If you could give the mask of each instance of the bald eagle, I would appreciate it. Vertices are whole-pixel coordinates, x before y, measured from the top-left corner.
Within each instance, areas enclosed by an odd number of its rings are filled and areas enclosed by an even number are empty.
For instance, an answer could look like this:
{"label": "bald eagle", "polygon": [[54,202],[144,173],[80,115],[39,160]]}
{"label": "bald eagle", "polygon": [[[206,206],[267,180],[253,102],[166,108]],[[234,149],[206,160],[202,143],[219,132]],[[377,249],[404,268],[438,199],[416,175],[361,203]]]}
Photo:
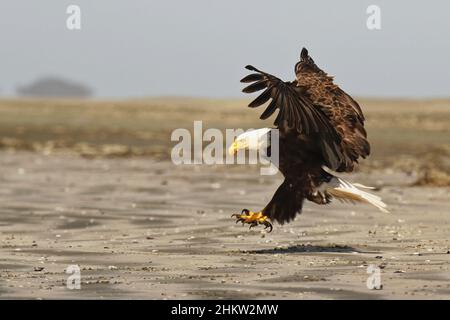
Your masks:
{"label": "bald eagle", "polygon": [[[279,186],[270,202],[259,212],[253,212],[244,208],[240,214],[234,214],[236,221],[248,224],[252,227],[261,224],[272,231],[271,221],[276,221],[281,224],[291,222],[301,211],[305,199],[321,205],[330,203],[333,198],[346,202],[363,202],[373,205],[382,211],[387,212],[385,203],[377,196],[362,190],[369,188],[360,184],[351,183],[337,176],[336,172],[352,172],[359,158],[366,158],[371,151],[364,125],[365,118],[359,105],[353,98],[333,83],[333,78],[318,67],[308,53],[307,49],[303,48],[300,55],[300,60],[295,66],[296,79],[291,82],[285,82],[274,76],[249,65],[245,68],[254,72],[241,79],[241,83],[251,83],[242,90],[245,94],[265,90],[247,106],[255,108],[269,102],[260,118],[267,119],[279,109],[274,122],[275,128],[265,128],[239,135],[229,149],[231,155],[239,150],[257,148],[259,143],[249,143],[249,141],[268,141],[267,137],[274,129],[278,129],[279,137],[279,162],[278,167],[284,178],[283,183]],[[266,152],[270,155],[270,144]]]}

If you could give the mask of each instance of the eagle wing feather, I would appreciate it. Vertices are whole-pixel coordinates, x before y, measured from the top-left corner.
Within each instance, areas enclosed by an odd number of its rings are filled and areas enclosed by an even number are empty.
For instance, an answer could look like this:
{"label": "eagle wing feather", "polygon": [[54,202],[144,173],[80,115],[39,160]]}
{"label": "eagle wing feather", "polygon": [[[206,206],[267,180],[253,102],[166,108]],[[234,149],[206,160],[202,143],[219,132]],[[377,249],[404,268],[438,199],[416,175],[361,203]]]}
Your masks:
{"label": "eagle wing feather", "polygon": [[250,102],[249,107],[254,108],[261,106],[270,100],[270,102],[260,117],[262,119],[267,119],[279,108],[279,112],[274,122],[281,133],[285,133],[294,129],[299,134],[309,135],[316,134],[319,138],[319,142],[321,145],[327,165],[335,169],[340,165],[342,154],[339,149],[341,141],[341,137],[336,130],[324,112],[318,107],[313,104],[309,98],[302,93],[302,88],[297,85],[296,81],[292,82],[285,82],[275,76],[259,70],[252,66],[248,65],[246,69],[256,72],[244,77],[241,82],[250,84],[241,91],[247,93],[251,93],[264,90],[260,95]]}

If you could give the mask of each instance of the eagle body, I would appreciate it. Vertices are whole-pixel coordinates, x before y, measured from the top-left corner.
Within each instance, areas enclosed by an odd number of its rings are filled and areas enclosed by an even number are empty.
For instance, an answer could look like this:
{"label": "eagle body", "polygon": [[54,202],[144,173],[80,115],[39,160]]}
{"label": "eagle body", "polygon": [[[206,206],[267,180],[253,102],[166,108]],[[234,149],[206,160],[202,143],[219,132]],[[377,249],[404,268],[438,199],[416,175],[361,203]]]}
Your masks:
{"label": "eagle body", "polygon": [[[358,103],[334,83],[332,78],[317,66],[304,47],[300,55],[300,60],[295,66],[296,80],[289,82],[285,82],[274,76],[249,65],[245,68],[255,72],[243,78],[240,82],[249,83],[243,90],[246,94],[263,90],[261,94],[249,104],[252,109],[268,103],[260,118],[267,119],[278,110],[274,123],[275,128],[279,130],[279,169],[285,179],[276,191],[272,199],[259,214],[281,223],[290,222],[301,210],[305,199],[321,204],[327,204],[334,198],[345,201],[370,203],[384,212],[386,206],[380,198],[356,187],[368,188],[362,185],[352,184],[335,176],[332,172],[352,172],[359,158],[366,158],[370,153],[370,147],[364,127],[364,116]],[[249,210],[243,218],[241,214],[238,220],[246,222]],[[255,223],[252,219],[251,226]]]}

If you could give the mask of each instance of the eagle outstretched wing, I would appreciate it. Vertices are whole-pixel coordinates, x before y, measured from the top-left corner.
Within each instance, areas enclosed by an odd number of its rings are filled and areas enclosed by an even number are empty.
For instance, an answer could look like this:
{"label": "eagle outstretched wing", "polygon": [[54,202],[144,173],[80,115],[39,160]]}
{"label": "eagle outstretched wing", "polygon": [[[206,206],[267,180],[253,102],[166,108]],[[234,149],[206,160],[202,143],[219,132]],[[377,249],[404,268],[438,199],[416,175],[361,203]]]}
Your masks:
{"label": "eagle outstretched wing", "polygon": [[364,116],[358,103],[342,90],[336,86],[331,97],[320,102],[316,103],[327,116],[330,122],[336,130],[341,138],[341,149],[344,159],[336,171],[352,171],[355,163],[357,162],[359,157],[364,158],[370,154],[370,145],[367,139],[367,134],[364,125]]}
{"label": "eagle outstretched wing", "polygon": [[285,82],[274,76],[259,70],[252,66],[248,65],[246,69],[257,72],[244,77],[241,82],[250,84],[241,91],[247,93],[251,93],[265,89],[258,97],[249,104],[249,107],[254,108],[262,105],[270,100],[270,102],[259,118],[266,119],[272,115],[278,107],[279,111],[274,123],[282,134],[291,130],[296,130],[299,134],[312,135],[316,135],[319,139],[320,146],[327,166],[336,170],[341,166],[343,161],[346,161],[346,157],[342,154],[340,145],[342,139],[327,116],[320,107],[315,106],[312,102],[303,92],[301,87],[297,86],[296,81],[290,82]]}

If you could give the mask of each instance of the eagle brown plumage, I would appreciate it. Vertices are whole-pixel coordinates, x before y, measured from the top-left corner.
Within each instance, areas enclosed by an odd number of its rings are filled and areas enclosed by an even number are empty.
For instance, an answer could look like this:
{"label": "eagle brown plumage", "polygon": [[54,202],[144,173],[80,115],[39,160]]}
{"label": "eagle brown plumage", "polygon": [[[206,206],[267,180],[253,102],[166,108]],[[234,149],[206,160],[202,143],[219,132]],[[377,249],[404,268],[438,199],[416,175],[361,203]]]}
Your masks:
{"label": "eagle brown plumage", "polygon": [[351,184],[333,175],[327,168],[339,172],[352,172],[360,157],[365,158],[370,154],[370,147],[364,127],[364,116],[358,103],[345,92],[333,83],[333,79],[317,66],[309,55],[307,50],[303,48],[300,55],[300,60],[295,66],[296,79],[291,82],[285,82],[274,76],[249,65],[245,68],[254,72],[243,78],[240,82],[249,83],[243,90],[246,94],[265,90],[248,105],[253,109],[269,102],[259,118],[267,119],[279,109],[274,124],[279,131],[279,168],[285,179],[267,206],[260,213],[253,213],[245,208],[241,214],[235,215],[238,220],[253,226],[259,223],[272,227],[268,219],[276,220],[280,223],[290,222],[301,210],[305,199],[321,204],[329,203],[333,197],[343,201],[358,201],[371,203],[384,211],[386,206],[378,197],[356,188],[356,184]]}

